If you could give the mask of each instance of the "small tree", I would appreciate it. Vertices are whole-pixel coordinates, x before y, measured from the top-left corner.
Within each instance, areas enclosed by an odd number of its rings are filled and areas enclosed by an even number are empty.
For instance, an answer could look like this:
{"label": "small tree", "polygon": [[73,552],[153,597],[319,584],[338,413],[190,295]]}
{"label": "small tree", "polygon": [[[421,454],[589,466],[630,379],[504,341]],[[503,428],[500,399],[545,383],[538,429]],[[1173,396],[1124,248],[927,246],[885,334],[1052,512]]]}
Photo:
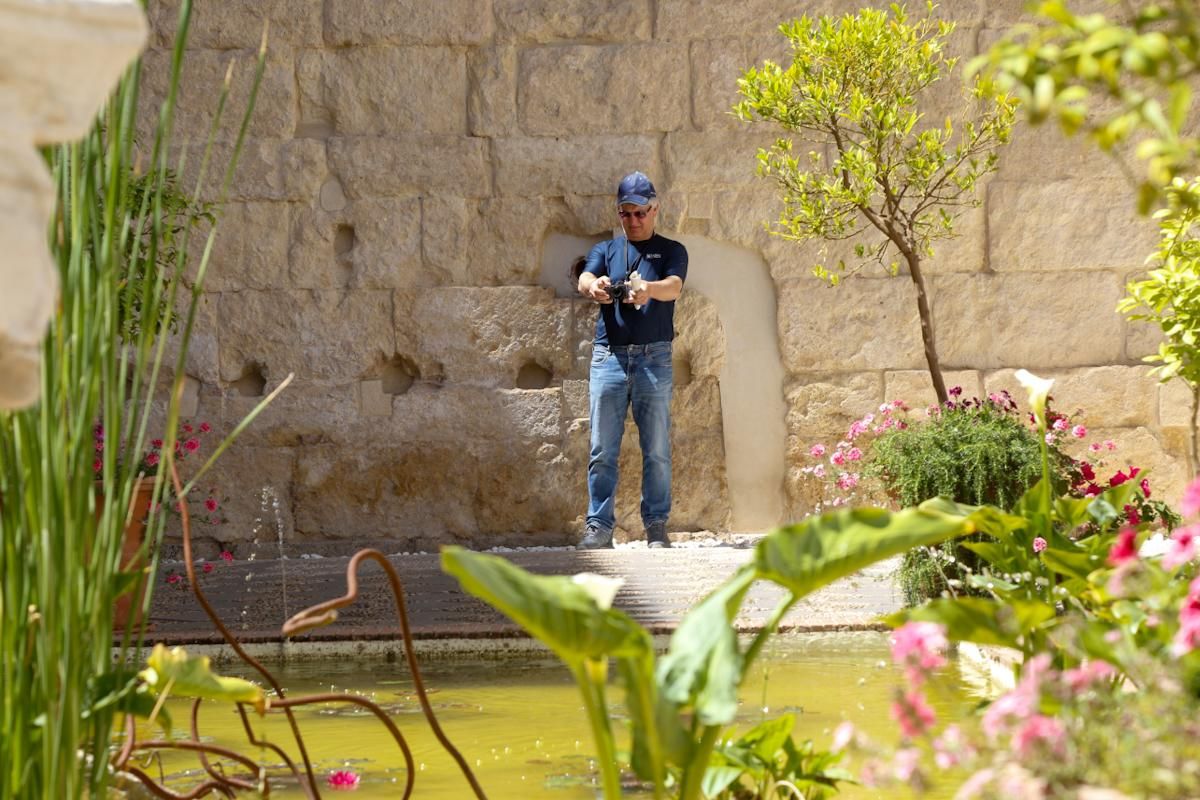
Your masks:
{"label": "small tree", "polygon": [[[980,81],[964,94],[964,106],[957,120],[949,118],[928,126],[918,104],[922,95],[954,68],[956,60],[945,55],[945,43],[954,25],[927,17],[910,23],[904,7],[892,4],[890,12],[867,9],[840,17],[802,18],[779,26],[792,49],[792,62],[787,68],[769,61],[744,73],[737,83],[744,99],[733,108],[740,119],[772,121],[816,147],[802,157],[794,153],[792,139],[784,138],[758,153],[759,173],[778,182],[784,207],[771,232],[788,239],[859,240],[854,247],[859,269],[876,262],[898,275],[902,259],[915,286],[926,362],[939,401],[948,399],[937,350],[922,262],[933,255],[933,242],[955,236],[955,221],[968,208],[979,205],[975,192],[978,180],[996,169],[998,147],[1008,140],[1015,118],[1014,105],[1006,95],[989,91]],[[813,272],[836,285],[847,269],[844,260],[832,268],[818,264]],[[860,241],[872,229],[882,235],[878,241]]]}

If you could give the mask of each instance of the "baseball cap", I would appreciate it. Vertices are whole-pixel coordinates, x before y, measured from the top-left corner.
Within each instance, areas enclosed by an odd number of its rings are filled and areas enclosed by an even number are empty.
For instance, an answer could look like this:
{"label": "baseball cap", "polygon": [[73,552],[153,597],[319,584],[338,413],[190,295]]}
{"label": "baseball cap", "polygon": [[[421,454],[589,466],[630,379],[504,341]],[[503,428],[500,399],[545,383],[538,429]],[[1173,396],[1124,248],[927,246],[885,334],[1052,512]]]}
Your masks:
{"label": "baseball cap", "polygon": [[617,194],[617,205],[625,204],[646,205],[657,196],[654,186],[646,175],[638,170],[625,176],[620,182]]}

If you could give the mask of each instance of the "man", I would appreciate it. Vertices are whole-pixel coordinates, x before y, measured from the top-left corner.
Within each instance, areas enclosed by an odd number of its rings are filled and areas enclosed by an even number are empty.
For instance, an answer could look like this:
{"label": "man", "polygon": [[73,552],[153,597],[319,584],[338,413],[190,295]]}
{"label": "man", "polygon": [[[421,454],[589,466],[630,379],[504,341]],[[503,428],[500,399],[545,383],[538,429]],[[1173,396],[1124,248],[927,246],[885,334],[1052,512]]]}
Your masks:
{"label": "man", "polygon": [[584,535],[576,549],[613,548],[614,509],[618,474],[618,459],[627,411],[632,406],[643,457],[641,515],[650,548],[671,547],[666,527],[671,505],[670,408],[673,384],[672,371],[673,310],[687,274],[688,256],[683,245],[654,233],[660,205],[652,182],[639,171],[622,178],[617,191],[617,212],[625,235],[597,244],[591,251],[577,285],[578,291],[600,305],[590,370],[590,399],[591,445],[588,473],[589,505]]}

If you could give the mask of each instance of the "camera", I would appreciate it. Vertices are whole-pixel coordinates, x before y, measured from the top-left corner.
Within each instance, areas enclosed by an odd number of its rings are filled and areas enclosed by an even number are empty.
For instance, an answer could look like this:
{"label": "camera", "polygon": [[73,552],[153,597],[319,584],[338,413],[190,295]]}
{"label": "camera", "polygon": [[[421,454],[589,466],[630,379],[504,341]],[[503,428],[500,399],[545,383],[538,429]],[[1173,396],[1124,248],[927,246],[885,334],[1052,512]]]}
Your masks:
{"label": "camera", "polygon": [[622,302],[631,294],[630,282],[626,280],[619,280],[608,285],[605,288],[611,299],[615,302]]}

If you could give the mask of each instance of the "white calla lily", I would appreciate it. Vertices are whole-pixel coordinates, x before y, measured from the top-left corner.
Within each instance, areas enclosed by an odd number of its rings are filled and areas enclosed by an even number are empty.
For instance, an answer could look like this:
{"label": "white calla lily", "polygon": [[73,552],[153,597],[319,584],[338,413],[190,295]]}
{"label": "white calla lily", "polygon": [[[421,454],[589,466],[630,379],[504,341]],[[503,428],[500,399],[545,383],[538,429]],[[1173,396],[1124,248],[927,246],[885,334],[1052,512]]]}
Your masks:
{"label": "white calla lily", "polygon": [[614,578],[594,573],[586,572],[573,575],[572,581],[583,588],[601,610],[606,610],[610,609],[616,595],[625,582],[625,578]]}
{"label": "white calla lily", "polygon": [[1046,405],[1050,390],[1054,382],[1053,379],[1045,379],[1037,376],[1024,369],[1016,370],[1015,376],[1021,385],[1027,390],[1031,407],[1042,428],[1046,426]]}

